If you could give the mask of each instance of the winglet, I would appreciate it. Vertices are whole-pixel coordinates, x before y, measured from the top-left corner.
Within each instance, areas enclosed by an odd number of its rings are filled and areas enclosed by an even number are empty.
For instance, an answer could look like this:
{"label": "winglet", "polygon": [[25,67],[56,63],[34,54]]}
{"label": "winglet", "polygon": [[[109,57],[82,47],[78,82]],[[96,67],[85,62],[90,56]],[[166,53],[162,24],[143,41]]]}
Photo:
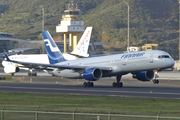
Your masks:
{"label": "winglet", "polygon": [[3,49],[4,53],[5,56],[7,61],[11,61],[6,53],[5,49]]}

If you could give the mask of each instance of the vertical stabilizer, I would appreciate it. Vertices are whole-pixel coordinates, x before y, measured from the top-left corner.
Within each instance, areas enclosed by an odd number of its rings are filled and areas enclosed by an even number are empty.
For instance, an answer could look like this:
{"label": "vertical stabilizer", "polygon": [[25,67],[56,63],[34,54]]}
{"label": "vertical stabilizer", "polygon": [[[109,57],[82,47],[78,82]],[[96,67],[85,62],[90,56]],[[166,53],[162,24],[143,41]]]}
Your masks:
{"label": "vertical stabilizer", "polygon": [[49,59],[50,64],[55,64],[60,62],[65,61],[65,60],[60,50],[59,49],[51,36],[48,31],[42,31],[42,33],[46,49],[47,54]]}
{"label": "vertical stabilizer", "polygon": [[87,27],[81,38],[73,52],[70,53],[72,54],[84,57],[89,57],[88,50],[90,39],[92,31],[92,27]]}

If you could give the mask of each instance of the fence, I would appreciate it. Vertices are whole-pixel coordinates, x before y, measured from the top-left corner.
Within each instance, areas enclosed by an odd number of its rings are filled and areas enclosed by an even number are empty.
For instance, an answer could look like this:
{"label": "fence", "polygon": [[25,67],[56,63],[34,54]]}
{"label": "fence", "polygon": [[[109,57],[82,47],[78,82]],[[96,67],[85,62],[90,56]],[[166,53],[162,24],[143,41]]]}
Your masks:
{"label": "fence", "polygon": [[1,110],[0,109],[1,115],[1,120],[5,120],[9,119],[18,120],[24,119],[29,120],[47,120],[45,119],[52,120],[50,119],[54,120],[58,119],[63,120],[118,120],[122,119],[122,120],[126,119],[131,120],[145,120],[143,119],[150,120],[169,119],[171,120],[176,119],[180,119],[180,117],[172,117],[160,116],[162,109],[157,113],[157,116],[153,116],[139,115],[126,115],[116,114],[112,114],[114,107],[112,108],[108,114],[98,113],[76,113],[78,106],[76,107],[74,111],[70,112],[53,112],[43,111],[39,111],[40,105],[39,106],[36,111],[27,111],[9,110],[4,110],[5,106],[5,104]]}

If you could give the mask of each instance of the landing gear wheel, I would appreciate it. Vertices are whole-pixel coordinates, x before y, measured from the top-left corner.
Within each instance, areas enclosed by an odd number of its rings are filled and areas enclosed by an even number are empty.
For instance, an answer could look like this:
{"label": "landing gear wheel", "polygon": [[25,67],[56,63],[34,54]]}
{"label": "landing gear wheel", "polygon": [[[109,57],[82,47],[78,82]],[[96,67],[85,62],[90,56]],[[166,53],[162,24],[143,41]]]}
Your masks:
{"label": "landing gear wheel", "polygon": [[32,73],[30,72],[29,71],[28,76],[37,76],[37,73]]}
{"label": "landing gear wheel", "polygon": [[118,86],[121,87],[123,87],[123,83],[121,81]]}
{"label": "landing gear wheel", "polygon": [[89,81],[87,84],[87,87],[91,87],[91,83]]}
{"label": "landing gear wheel", "polygon": [[11,76],[14,76],[14,73],[12,73]]}
{"label": "landing gear wheel", "polygon": [[114,87],[116,87],[116,83],[114,81],[112,85]]}
{"label": "landing gear wheel", "polygon": [[37,73],[32,74],[35,76],[37,76]]}
{"label": "landing gear wheel", "polygon": [[92,81],[90,84],[90,87],[94,87],[94,83]]}
{"label": "landing gear wheel", "polygon": [[158,84],[159,82],[160,81],[156,79],[154,80],[153,81],[154,84]]}
{"label": "landing gear wheel", "polygon": [[31,76],[31,73],[29,71],[28,76]]}
{"label": "landing gear wheel", "polygon": [[94,83],[92,82],[84,82],[83,85],[85,87],[94,87]]}
{"label": "landing gear wheel", "polygon": [[115,87],[119,88],[118,87],[120,88],[123,87],[123,83],[121,81],[120,83],[121,77],[122,76],[117,76],[116,78],[117,82],[113,82],[112,86],[115,88]]}
{"label": "landing gear wheel", "polygon": [[85,81],[83,84],[84,87],[87,87],[87,83]]}
{"label": "landing gear wheel", "polygon": [[113,87],[118,87],[116,88],[120,87],[119,88],[123,87],[123,83],[122,82],[118,83],[113,82],[112,86],[113,84]]}

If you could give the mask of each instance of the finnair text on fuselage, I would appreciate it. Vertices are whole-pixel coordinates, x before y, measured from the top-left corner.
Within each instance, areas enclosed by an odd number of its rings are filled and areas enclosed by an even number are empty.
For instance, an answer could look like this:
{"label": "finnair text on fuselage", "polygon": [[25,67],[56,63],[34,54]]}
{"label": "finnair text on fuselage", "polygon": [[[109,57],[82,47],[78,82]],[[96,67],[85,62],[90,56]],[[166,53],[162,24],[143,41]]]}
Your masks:
{"label": "finnair text on fuselage", "polygon": [[132,58],[144,56],[145,52],[141,53],[135,53],[124,55],[120,58],[122,59],[129,58]]}

